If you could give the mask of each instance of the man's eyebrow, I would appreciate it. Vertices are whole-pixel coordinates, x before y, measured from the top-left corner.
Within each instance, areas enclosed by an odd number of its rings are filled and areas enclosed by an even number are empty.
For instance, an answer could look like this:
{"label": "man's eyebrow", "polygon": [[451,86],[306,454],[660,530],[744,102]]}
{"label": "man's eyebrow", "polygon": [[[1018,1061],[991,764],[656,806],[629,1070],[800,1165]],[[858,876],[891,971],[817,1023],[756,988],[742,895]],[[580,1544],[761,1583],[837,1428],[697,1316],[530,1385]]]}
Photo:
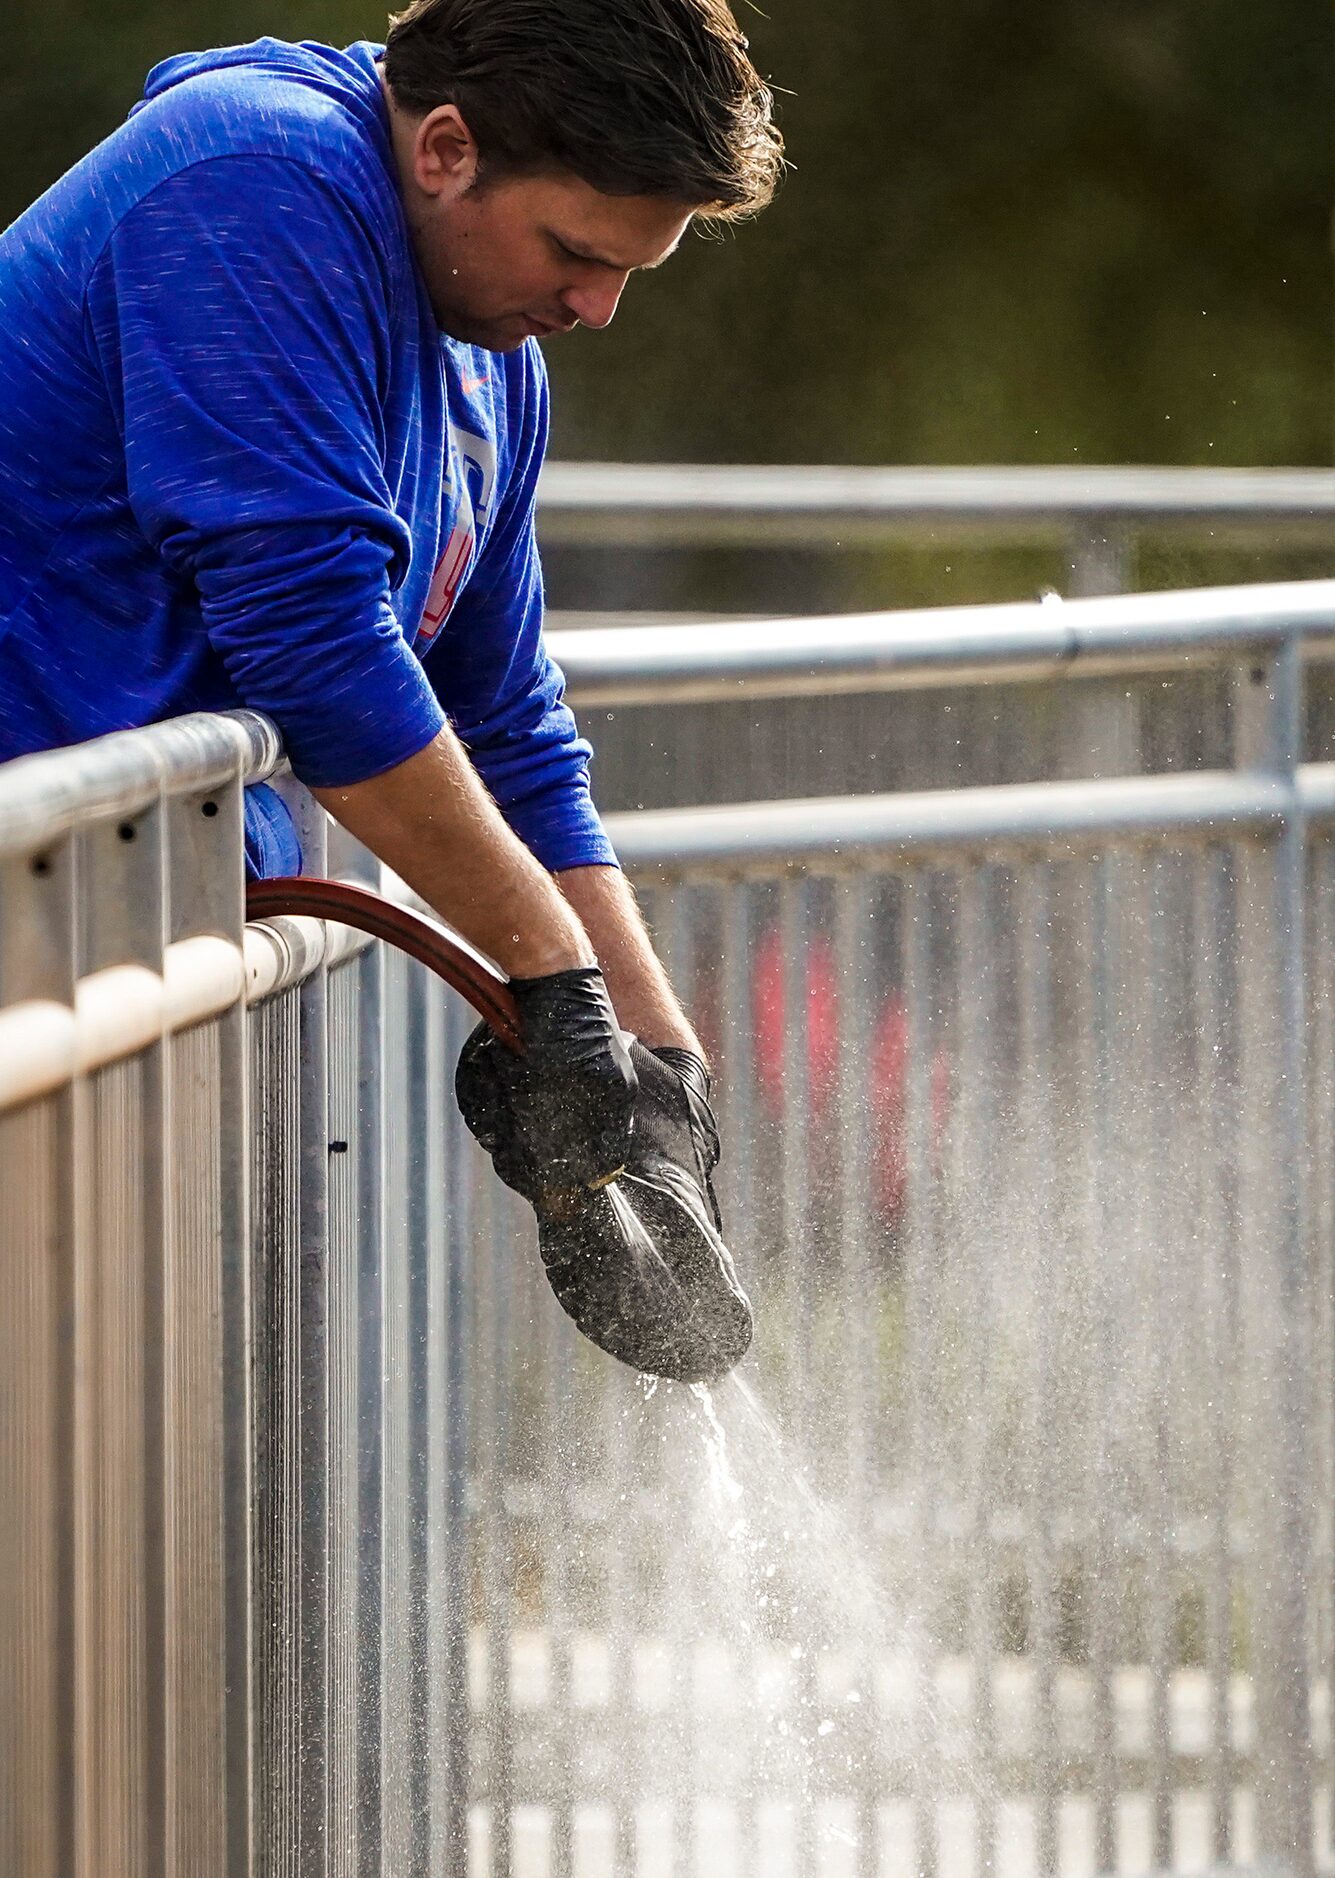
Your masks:
{"label": "man's eyebrow", "polygon": [[574,257],[620,272],[653,271],[662,265],[676,253],[680,243],[680,238],[657,260],[647,263],[628,265],[620,261],[592,251],[582,244],[563,235],[558,231],[552,229],[551,233],[558,244]]}

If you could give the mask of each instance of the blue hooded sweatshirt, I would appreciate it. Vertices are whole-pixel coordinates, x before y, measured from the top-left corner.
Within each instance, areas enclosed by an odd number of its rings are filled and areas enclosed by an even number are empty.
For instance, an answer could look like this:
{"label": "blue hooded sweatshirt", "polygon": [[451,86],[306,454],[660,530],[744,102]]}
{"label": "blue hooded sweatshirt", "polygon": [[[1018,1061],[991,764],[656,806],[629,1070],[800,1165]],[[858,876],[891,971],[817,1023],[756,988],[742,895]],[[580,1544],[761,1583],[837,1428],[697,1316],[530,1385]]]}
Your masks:
{"label": "blue hooded sweatshirt", "polygon": [[193,710],[250,705],[278,722],[296,774],[315,787],[353,783],[386,771],[426,746],[448,717],[515,831],[551,869],[614,859],[588,794],[588,758],[542,640],[542,589],[532,510],[547,428],[547,378],[536,343],[500,356],[441,335],[412,255],[397,185],[376,49],[266,41],[172,59],[156,68],[132,117],[0,236],[0,760]]}

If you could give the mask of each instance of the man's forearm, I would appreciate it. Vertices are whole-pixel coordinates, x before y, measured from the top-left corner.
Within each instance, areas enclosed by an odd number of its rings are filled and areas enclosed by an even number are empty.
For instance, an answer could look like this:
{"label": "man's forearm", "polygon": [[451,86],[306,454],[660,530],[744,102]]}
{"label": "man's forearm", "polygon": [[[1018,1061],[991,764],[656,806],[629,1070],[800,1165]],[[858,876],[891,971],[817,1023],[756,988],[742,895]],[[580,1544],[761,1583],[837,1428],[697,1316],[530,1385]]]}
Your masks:
{"label": "man's forearm", "polygon": [[703,1053],[650,942],[628,883],[616,867],[593,866],[564,870],[553,878],[505,823],[459,741],[448,728],[412,759],[367,782],[313,791],[322,806],[397,873],[468,940],[510,974],[528,978],[596,960],[601,965],[620,1023],[649,1047],[673,1045]]}
{"label": "man's forearm", "polygon": [[597,953],[619,1021],[648,1047],[668,1045],[690,1049],[703,1056],[704,1052],[671,987],[663,967],[654,952],[630,887],[617,867],[591,866],[561,871],[556,877],[564,897],[574,908]]}
{"label": "man's forearm", "polygon": [[508,827],[454,733],[447,727],[421,752],[382,775],[356,784],[312,791],[321,804],[472,943],[512,976],[533,977],[594,961],[595,947],[579,920],[577,903],[559,892],[553,878]]}

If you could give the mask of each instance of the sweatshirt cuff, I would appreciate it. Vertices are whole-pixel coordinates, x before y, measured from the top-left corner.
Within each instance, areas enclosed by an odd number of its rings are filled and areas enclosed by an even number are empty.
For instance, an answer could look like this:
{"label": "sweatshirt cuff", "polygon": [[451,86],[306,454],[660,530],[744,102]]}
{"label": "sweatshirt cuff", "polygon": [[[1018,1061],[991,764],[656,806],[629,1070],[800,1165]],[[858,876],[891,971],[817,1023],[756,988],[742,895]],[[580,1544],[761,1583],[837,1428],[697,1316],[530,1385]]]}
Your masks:
{"label": "sweatshirt cuff", "polygon": [[572,793],[557,803],[526,803],[504,811],[511,828],[550,872],[591,865],[619,866],[615,850],[586,790]]}

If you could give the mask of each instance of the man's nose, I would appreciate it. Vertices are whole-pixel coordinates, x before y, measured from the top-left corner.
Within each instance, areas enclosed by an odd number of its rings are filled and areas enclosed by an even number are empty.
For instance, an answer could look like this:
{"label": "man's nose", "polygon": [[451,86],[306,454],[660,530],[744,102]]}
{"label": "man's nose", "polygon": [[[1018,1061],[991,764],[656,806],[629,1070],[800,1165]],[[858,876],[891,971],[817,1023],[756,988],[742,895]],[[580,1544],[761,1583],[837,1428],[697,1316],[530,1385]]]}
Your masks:
{"label": "man's nose", "polygon": [[564,304],[571,314],[584,326],[595,329],[605,328],[613,318],[628,278],[626,273],[609,276],[594,283],[584,284],[568,289],[563,297]]}

